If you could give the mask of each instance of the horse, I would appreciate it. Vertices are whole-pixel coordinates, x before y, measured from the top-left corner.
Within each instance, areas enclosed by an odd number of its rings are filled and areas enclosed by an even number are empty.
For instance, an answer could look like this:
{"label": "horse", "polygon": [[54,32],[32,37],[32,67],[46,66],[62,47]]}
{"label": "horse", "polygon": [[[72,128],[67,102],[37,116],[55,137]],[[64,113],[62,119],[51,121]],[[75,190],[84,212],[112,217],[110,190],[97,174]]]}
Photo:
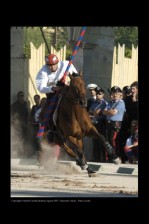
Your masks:
{"label": "horse", "polygon": [[69,74],[70,80],[70,85],[64,88],[63,95],[59,103],[57,116],[55,136],[54,139],[54,143],[57,144],[65,150],[70,156],[75,158],[77,165],[83,170],[87,170],[89,176],[92,176],[92,174],[97,173],[91,169],[87,163],[83,150],[83,138],[86,136],[97,139],[103,144],[107,151],[107,153],[111,155],[114,163],[118,164],[121,162],[119,158],[115,153],[113,148],[105,138],[105,137],[98,132],[96,128],[93,124],[86,109],[87,104],[86,93],[86,88],[82,72],[78,73]]}

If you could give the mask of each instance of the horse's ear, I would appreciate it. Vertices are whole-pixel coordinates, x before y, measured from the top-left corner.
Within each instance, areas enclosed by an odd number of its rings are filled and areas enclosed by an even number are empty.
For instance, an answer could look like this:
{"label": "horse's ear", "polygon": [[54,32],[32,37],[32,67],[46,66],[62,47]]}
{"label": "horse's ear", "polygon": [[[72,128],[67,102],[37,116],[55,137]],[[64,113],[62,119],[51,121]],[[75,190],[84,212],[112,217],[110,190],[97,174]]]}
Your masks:
{"label": "horse's ear", "polygon": [[79,74],[82,78],[83,76],[83,70],[79,70]]}

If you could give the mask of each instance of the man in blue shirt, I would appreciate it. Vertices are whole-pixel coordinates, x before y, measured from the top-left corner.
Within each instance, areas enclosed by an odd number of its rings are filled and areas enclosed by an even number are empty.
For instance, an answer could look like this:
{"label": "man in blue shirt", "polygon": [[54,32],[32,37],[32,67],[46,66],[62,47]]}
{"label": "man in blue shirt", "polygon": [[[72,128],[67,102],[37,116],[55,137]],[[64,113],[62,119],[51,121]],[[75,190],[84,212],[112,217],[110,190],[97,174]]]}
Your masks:
{"label": "man in blue shirt", "polygon": [[[117,136],[120,130],[125,110],[125,104],[121,97],[122,90],[117,86],[113,86],[111,89],[112,100],[110,100],[106,108],[104,109],[103,114],[107,115],[106,116],[107,126],[106,133],[106,137],[107,141],[111,144],[115,151],[118,156],[120,154],[118,148],[117,140]],[[112,162],[110,156],[108,156],[108,161],[111,162]]]}

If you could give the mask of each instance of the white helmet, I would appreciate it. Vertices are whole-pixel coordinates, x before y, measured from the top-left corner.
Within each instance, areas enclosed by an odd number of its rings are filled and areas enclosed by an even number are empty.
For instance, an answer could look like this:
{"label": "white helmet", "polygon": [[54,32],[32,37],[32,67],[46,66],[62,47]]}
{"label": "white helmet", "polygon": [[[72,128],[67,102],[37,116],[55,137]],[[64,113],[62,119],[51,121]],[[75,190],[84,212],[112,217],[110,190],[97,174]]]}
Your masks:
{"label": "white helmet", "polygon": [[87,89],[90,89],[91,90],[96,88],[98,86],[95,84],[89,84],[88,86],[87,84]]}

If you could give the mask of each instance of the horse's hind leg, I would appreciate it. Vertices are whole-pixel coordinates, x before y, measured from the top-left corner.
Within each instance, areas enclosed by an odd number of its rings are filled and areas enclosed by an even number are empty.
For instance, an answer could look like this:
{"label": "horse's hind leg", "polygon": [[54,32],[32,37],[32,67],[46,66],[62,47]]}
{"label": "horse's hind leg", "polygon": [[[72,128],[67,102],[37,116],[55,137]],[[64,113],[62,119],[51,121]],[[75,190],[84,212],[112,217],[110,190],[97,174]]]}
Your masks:
{"label": "horse's hind leg", "polygon": [[112,159],[115,164],[120,164],[121,162],[121,161],[117,155],[116,155],[115,151],[111,145],[110,145],[108,141],[106,141],[105,137],[103,135],[99,134],[99,133],[95,127],[93,125],[92,128],[89,130],[88,135],[88,136],[93,137],[97,139],[102,143],[106,150],[109,155],[111,155]]}

